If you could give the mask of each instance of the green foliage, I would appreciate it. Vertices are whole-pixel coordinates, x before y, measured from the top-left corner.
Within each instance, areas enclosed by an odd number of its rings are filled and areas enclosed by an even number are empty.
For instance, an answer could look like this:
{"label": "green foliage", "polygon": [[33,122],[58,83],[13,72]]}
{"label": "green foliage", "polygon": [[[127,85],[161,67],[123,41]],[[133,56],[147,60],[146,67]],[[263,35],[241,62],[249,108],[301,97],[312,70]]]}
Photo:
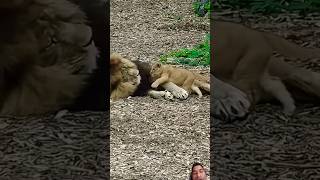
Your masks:
{"label": "green foliage", "polygon": [[160,60],[162,63],[177,64],[181,64],[193,66],[206,66],[210,65],[210,37],[208,33],[205,38],[204,42],[201,43],[197,45],[191,49],[184,48],[174,51],[172,51],[166,54],[160,56]]}
{"label": "green foliage", "polygon": [[197,16],[202,17],[208,12],[209,14],[209,18],[210,16],[212,4],[211,6],[211,0],[208,0],[208,1],[204,3],[204,4],[198,1],[194,1],[192,5],[194,12]]}
{"label": "green foliage", "polygon": [[235,9],[247,9],[254,13],[273,14],[275,14],[285,12],[296,12],[301,14],[305,14],[315,12],[319,12],[320,8],[320,1],[318,0],[217,0],[215,4],[213,4],[213,8],[216,10],[228,8]]}

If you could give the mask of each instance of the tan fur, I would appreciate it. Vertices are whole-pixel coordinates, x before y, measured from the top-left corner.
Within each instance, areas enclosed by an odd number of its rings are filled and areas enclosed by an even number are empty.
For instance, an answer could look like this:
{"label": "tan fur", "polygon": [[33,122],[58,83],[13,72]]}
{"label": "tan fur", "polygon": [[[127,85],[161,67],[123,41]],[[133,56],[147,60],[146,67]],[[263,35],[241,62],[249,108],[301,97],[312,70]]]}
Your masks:
{"label": "tan fur", "polygon": [[[294,58],[298,58],[302,60],[308,60],[308,58],[320,57],[320,49],[303,48],[280,37],[267,33],[257,31],[235,23],[215,21],[212,25],[214,26],[213,36],[215,42],[220,42],[214,44],[214,52],[211,57],[215,61],[212,61],[212,72],[215,77],[230,84],[244,92],[251,103],[253,105],[264,100],[277,99],[282,103],[285,113],[291,114],[295,111],[294,99],[297,93],[292,89],[288,90],[286,85],[290,85],[306,92],[310,96],[320,97],[320,75],[305,69],[293,67],[281,59],[274,56],[272,52],[276,52],[286,57]],[[213,92],[221,91],[218,86],[214,86]],[[223,105],[215,109],[223,108]],[[221,97],[216,97],[216,99],[221,99]],[[299,98],[308,98],[305,96]]]}
{"label": "tan fur", "polygon": [[83,12],[79,8],[68,1],[62,0],[30,0],[14,1],[10,2],[6,0],[0,3],[0,11],[6,15],[2,25],[4,29],[1,37],[0,46],[0,114],[22,115],[46,113],[56,111],[73,103],[84,85],[84,81],[87,76],[89,61],[95,61],[95,56],[92,56],[92,45],[84,47],[82,46],[88,43],[91,37],[91,29],[86,24],[86,18]]}
{"label": "tan fur", "polygon": [[158,86],[168,82],[171,82],[181,87],[185,90],[190,94],[194,91],[200,97],[202,97],[202,93],[199,88],[201,88],[208,92],[210,92],[210,86],[209,81],[199,74],[190,71],[185,69],[180,68],[176,68],[170,65],[164,65],[157,63],[152,65],[150,75],[151,73],[152,80],[153,82],[151,86],[153,88],[157,88]]}
{"label": "tan fur", "polygon": [[136,65],[134,63],[127,59],[116,53],[113,53],[110,58],[110,91],[111,89],[110,99],[113,101],[119,100],[121,98],[125,98],[131,95],[135,92],[137,88],[140,83],[140,79],[139,72]]}

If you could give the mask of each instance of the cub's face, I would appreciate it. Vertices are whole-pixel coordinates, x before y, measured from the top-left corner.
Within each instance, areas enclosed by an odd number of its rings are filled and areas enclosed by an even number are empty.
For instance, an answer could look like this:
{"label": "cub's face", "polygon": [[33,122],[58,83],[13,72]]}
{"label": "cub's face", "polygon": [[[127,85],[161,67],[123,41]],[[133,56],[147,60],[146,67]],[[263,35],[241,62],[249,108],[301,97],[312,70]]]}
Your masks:
{"label": "cub's face", "polygon": [[152,64],[150,72],[152,78],[157,78],[161,77],[161,75],[163,71],[163,66],[159,63],[154,63],[156,64]]}

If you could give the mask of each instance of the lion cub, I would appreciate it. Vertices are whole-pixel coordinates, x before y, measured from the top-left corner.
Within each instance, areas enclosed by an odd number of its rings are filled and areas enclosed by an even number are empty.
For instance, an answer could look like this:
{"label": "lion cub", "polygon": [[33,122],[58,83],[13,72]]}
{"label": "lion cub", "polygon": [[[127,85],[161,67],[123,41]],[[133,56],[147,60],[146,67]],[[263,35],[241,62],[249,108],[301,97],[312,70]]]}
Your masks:
{"label": "lion cub", "polygon": [[209,79],[206,78],[201,75],[182,68],[176,68],[172,66],[168,65],[164,65],[157,63],[152,65],[150,73],[151,75],[152,82],[153,82],[151,86],[152,88],[156,88],[160,85],[167,82],[171,82],[181,87],[185,90],[190,94],[193,92],[197,93],[200,99],[203,96],[202,93],[199,88],[200,88],[208,92],[210,92],[210,88]]}

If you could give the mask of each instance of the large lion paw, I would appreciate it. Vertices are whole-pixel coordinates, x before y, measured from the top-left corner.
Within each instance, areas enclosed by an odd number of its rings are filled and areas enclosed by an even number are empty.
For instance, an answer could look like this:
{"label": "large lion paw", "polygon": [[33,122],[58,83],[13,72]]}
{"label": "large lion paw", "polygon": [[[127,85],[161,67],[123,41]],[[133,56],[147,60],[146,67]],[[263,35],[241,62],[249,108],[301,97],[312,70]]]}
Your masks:
{"label": "large lion paw", "polygon": [[187,99],[189,95],[187,91],[182,88],[171,82],[166,83],[162,84],[162,87],[168,91],[172,93],[173,96],[179,99]]}
{"label": "large lion paw", "polygon": [[175,97],[179,99],[187,99],[188,97],[188,92],[185,90],[181,88],[182,89],[177,89],[173,91],[171,91],[172,95]]}
{"label": "large lion paw", "polygon": [[234,120],[238,118],[242,118],[245,117],[248,112],[248,110],[250,106],[250,102],[243,97],[239,94],[232,94],[231,96],[224,98],[213,98],[213,101],[211,101],[211,116],[212,116],[219,119],[228,120]]}
{"label": "large lion paw", "polygon": [[173,94],[166,90],[164,92],[164,98],[167,100],[173,100],[174,98]]}
{"label": "large lion paw", "polygon": [[234,120],[236,119],[245,117],[249,111],[250,105],[250,103],[245,93],[244,93],[240,90],[232,86],[217,79],[216,79],[211,83],[215,83],[214,84],[212,89],[211,104],[210,112],[213,117],[224,120]]}
{"label": "large lion paw", "polygon": [[165,98],[167,100],[173,100],[174,98],[172,94],[168,91],[162,91],[150,90],[148,93],[149,96],[156,99],[163,98]]}

